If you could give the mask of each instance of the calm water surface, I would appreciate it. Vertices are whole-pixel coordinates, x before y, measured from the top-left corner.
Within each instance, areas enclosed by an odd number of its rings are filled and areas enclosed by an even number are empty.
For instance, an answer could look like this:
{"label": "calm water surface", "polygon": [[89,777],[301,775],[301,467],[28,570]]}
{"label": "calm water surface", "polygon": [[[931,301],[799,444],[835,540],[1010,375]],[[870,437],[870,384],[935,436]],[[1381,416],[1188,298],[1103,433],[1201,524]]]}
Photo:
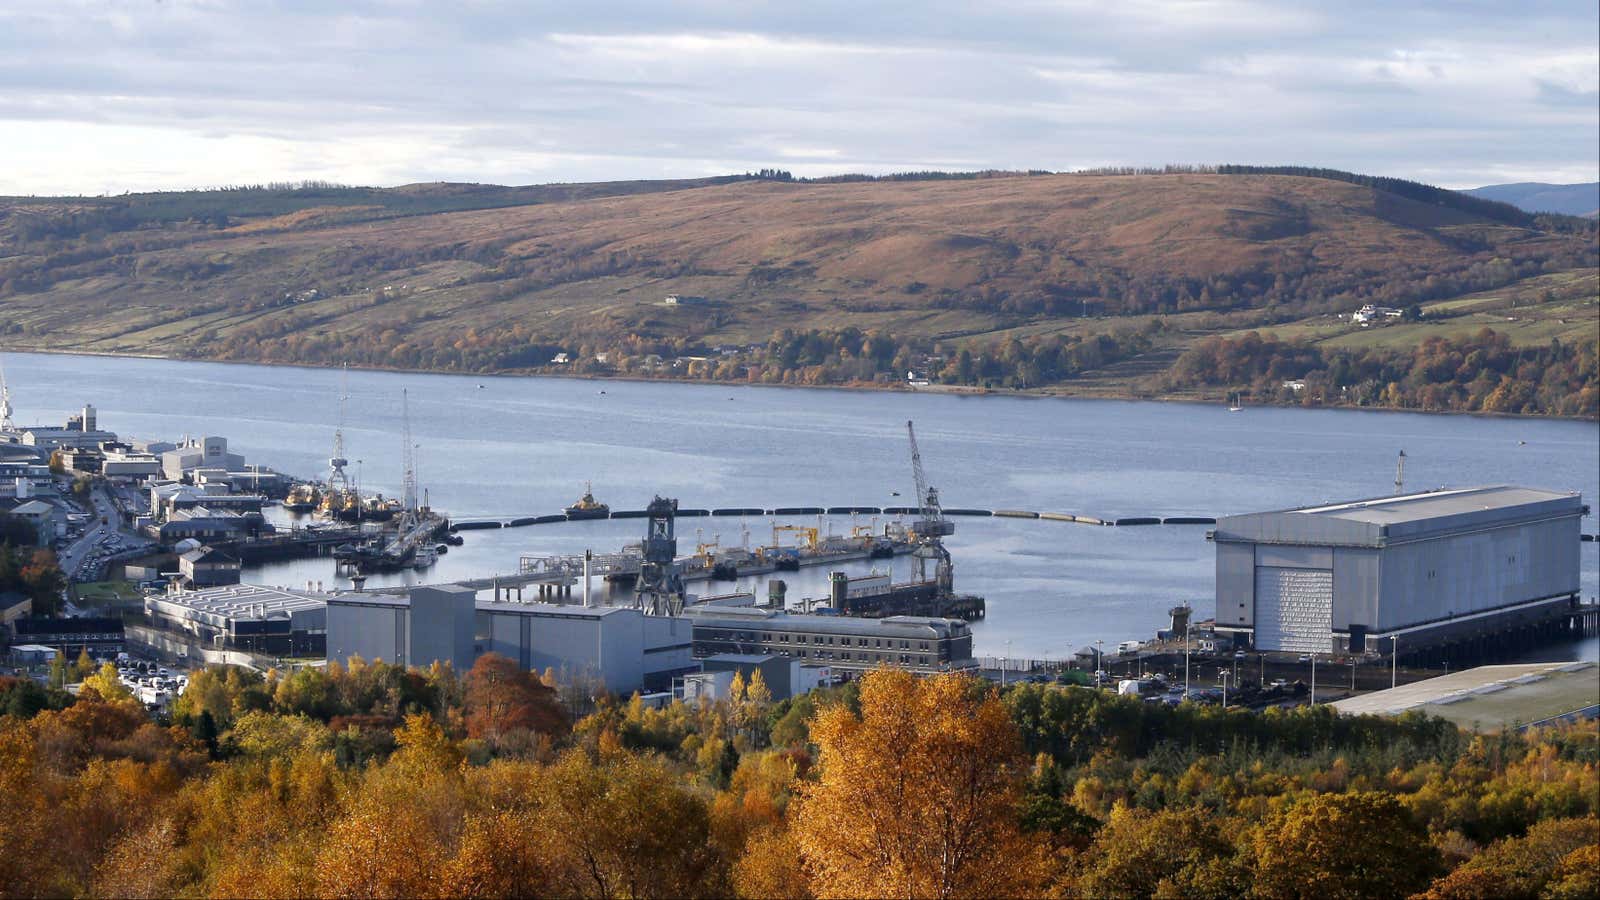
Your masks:
{"label": "calm water surface", "polygon": [[[655,494],[678,497],[682,506],[905,505],[913,493],[904,422],[914,418],[926,467],[947,505],[1074,512],[1104,517],[1143,515],[1224,515],[1392,493],[1395,453],[1407,451],[1407,487],[1509,483],[1580,492],[1591,506],[1600,506],[1600,427],[1594,423],[1332,410],[1252,408],[1236,413],[1205,405],[362,372],[350,372],[345,445],[363,486],[396,495],[401,481],[401,390],[407,390],[420,479],[436,507],[459,519],[552,513],[577,498],[586,479],[613,509],[640,508]],[[979,654],[1056,658],[1094,641],[1150,636],[1176,601],[1189,600],[1206,616],[1212,612],[1213,551],[1201,527],[1101,528],[1045,521],[961,518],[951,542],[958,587],[987,596],[990,617],[974,629]],[[221,434],[250,461],[309,478],[323,474],[337,417],[338,371],[97,357],[7,353],[2,357],[19,423],[57,423],[87,401],[98,407],[101,426],[135,438]],[[390,577],[431,582],[515,571],[519,554],[614,550],[639,536],[642,522],[623,520],[473,532],[428,572]],[[271,565],[246,577],[272,584],[334,583],[329,560]],[[679,548],[687,552],[697,537],[739,543],[740,519],[681,519]],[[1600,594],[1600,544],[1583,544],[1582,595]],[[786,573],[791,598],[825,593],[825,572]],[[755,543],[771,537],[769,520],[743,522]],[[1594,659],[1600,646],[1590,640],[1570,651]],[[849,527],[848,517],[833,517],[835,531]],[[1583,531],[1600,531],[1591,513]]]}

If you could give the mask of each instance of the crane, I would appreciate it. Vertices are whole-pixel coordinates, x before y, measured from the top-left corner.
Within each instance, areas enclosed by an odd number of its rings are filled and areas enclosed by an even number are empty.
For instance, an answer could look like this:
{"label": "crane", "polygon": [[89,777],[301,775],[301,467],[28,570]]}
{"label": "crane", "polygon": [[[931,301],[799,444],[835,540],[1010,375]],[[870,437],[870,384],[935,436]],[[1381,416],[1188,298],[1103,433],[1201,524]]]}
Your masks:
{"label": "crane", "polygon": [[944,517],[936,488],[928,484],[916,438],[913,421],[907,420],[907,426],[917,501],[919,508],[919,518],[913,525],[913,531],[916,535],[936,538],[953,534],[955,524]]}
{"label": "crane", "polygon": [[408,390],[402,388],[402,430],[403,452],[402,456],[403,472],[402,504],[404,512],[414,517],[418,510],[418,494],[414,448],[409,420]]}
{"label": "crane", "polygon": [[327,480],[330,491],[349,491],[350,485],[345,469],[349,462],[345,455],[343,429],[345,414],[345,404],[348,397],[347,378],[347,366],[341,366],[340,387],[338,402],[338,417],[334,436],[333,453],[329,460],[330,470]]}
{"label": "crane", "polygon": [[953,590],[953,562],[947,549],[943,546],[942,538],[954,534],[955,524],[945,517],[940,504],[937,488],[928,484],[916,438],[913,421],[907,420],[907,427],[919,515],[912,525],[912,532],[919,540],[913,555],[917,562],[918,581],[927,581],[926,562],[931,559],[935,561],[935,577],[941,592],[948,594]]}
{"label": "crane", "polygon": [[0,431],[7,431],[13,428],[12,416],[13,412],[10,396],[9,387],[5,380],[3,367],[0,367]]}

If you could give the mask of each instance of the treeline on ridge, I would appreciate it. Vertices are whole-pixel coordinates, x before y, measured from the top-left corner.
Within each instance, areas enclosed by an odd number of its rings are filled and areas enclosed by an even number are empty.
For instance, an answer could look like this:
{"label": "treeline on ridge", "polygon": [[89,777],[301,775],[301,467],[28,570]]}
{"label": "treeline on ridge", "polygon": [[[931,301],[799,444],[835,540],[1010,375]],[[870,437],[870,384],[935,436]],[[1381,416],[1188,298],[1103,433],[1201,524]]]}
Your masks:
{"label": "treeline on ridge", "polygon": [[1350,405],[1429,410],[1534,414],[1600,418],[1600,341],[1564,344],[1557,340],[1543,346],[1514,348],[1506,336],[1485,327],[1474,335],[1454,339],[1432,335],[1412,350],[1375,348],[1357,350],[1321,347],[1302,340],[1283,340],[1272,333],[1250,332],[1238,338],[1210,337],[1184,353],[1162,379],[1168,388],[1207,386],[1248,389],[1257,400],[1315,405]]}

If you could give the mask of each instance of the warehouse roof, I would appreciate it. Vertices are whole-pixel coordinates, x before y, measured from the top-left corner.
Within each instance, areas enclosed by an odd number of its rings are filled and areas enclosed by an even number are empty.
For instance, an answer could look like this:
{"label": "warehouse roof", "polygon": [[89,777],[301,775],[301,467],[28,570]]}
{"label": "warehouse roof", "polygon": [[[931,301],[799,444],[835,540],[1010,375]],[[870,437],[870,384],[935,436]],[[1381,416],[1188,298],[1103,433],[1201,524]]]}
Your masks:
{"label": "warehouse roof", "polygon": [[1285,543],[1339,543],[1375,546],[1447,532],[1513,524],[1559,516],[1580,517],[1584,509],[1579,494],[1505,485],[1438,490],[1307,507],[1218,518],[1216,539]]}
{"label": "warehouse roof", "polygon": [[155,593],[146,596],[148,602],[170,607],[168,614],[184,609],[195,617],[209,620],[287,618],[294,612],[321,609],[330,597],[325,594],[245,584],[209,588]]}
{"label": "warehouse roof", "polygon": [[1600,674],[1594,662],[1559,662],[1482,666],[1389,689],[1352,697],[1332,704],[1340,713],[1392,715],[1415,709],[1446,719],[1462,727],[1496,728],[1516,724],[1529,724],[1595,707],[1600,691]]}

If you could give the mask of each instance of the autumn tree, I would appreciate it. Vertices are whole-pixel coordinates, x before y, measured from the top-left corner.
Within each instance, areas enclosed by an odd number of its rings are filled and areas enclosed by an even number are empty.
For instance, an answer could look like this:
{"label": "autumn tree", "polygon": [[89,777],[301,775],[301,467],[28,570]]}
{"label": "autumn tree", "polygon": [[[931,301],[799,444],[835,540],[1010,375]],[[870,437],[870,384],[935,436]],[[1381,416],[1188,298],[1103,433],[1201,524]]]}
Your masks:
{"label": "autumn tree", "polygon": [[520,669],[515,662],[500,654],[488,653],[479,657],[467,675],[465,696],[466,722],[470,736],[498,744],[511,732],[521,730],[546,735],[564,734],[569,728],[566,715],[556,698],[555,691],[531,672]]}
{"label": "autumn tree", "polygon": [[1248,873],[1239,870],[1232,861],[1233,850],[1215,817],[1194,809],[1148,811],[1120,805],[1115,806],[1089,852],[1078,862],[1082,872],[1075,886],[1082,895],[1108,897],[1170,895],[1190,897],[1204,895],[1236,896],[1248,883]]}
{"label": "autumn tree", "polygon": [[820,897],[885,896],[969,897],[1018,896],[1038,892],[1042,886],[1042,844],[1020,833],[1015,810],[1026,765],[1015,729],[998,697],[967,677],[949,674],[920,679],[902,671],[879,669],[862,680],[859,714],[839,704],[821,710],[810,731],[819,751],[820,781],[803,787],[793,824],[813,892]]}
{"label": "autumn tree", "polygon": [[1524,836],[1497,841],[1451,872],[1440,878],[1419,896],[1420,900],[1470,900],[1490,897],[1595,896],[1595,892],[1569,893],[1596,884],[1596,868],[1583,869],[1584,850],[1592,859],[1595,848],[1600,845],[1600,819],[1592,817],[1557,819],[1534,824]]}
{"label": "autumn tree", "polygon": [[1263,897],[1348,898],[1403,895],[1422,889],[1439,868],[1438,855],[1424,830],[1392,795],[1374,792],[1315,795],[1288,808],[1263,826],[1256,836],[1256,894]]}

